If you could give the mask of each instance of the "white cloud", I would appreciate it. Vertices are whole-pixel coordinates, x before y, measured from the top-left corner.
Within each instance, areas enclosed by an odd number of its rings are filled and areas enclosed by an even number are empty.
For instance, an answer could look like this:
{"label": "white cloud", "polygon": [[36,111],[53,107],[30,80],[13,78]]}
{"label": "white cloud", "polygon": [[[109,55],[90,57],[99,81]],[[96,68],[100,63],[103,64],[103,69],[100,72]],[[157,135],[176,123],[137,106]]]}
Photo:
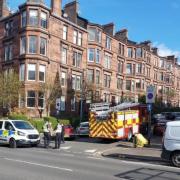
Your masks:
{"label": "white cloud", "polygon": [[166,56],[175,55],[175,57],[179,58],[180,61],[180,51],[169,49],[171,48],[168,48],[165,44],[156,42],[152,44],[154,45],[153,46],[158,48],[158,54],[161,56]]}

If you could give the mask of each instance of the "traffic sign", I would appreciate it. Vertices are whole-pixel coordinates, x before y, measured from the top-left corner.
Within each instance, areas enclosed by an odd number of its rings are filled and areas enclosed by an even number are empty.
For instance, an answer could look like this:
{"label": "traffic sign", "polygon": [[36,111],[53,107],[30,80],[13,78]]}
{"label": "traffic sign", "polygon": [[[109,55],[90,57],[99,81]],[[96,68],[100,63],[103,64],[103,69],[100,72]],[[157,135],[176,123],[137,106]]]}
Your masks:
{"label": "traffic sign", "polygon": [[155,87],[151,85],[147,87],[146,96],[146,103],[154,103],[155,101]]}

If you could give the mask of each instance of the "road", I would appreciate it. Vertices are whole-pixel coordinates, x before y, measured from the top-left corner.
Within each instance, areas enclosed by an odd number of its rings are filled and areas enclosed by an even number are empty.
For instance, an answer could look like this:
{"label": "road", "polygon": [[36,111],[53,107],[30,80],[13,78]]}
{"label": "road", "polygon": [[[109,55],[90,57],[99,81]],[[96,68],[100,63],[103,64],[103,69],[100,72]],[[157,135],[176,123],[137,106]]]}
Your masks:
{"label": "road", "polygon": [[164,165],[160,165],[148,163],[140,162],[135,162],[122,160],[110,159],[103,157],[99,155],[102,150],[106,148],[110,148],[114,145],[110,143],[99,143],[89,142],[85,140],[84,142],[78,141],[69,141],[62,145],[61,150],[49,149],[45,149],[41,147],[35,148],[23,148],[11,149],[5,146],[0,146],[0,180],[118,180],[122,179],[137,180],[145,180],[149,179],[156,180],[169,180],[180,180],[180,172],[178,168],[171,167]]}

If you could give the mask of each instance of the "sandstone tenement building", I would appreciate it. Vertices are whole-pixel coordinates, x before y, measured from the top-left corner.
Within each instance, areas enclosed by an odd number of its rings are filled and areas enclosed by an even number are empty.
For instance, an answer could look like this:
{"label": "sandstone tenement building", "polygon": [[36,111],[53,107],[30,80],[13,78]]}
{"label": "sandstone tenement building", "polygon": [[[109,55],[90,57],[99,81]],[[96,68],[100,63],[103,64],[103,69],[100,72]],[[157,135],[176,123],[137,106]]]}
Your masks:
{"label": "sandstone tenement building", "polygon": [[[19,73],[19,80],[23,82],[24,95],[19,95],[19,108],[27,108],[28,112],[31,116],[38,116],[38,108],[44,109],[45,105],[45,95],[36,88],[42,83],[53,82],[58,75],[61,84],[62,92],[60,106],[61,113],[78,114],[80,107],[80,97],[82,93],[86,103],[97,102],[101,101],[117,103],[127,100],[135,101],[146,92],[146,87],[151,84],[156,87],[157,97],[165,104],[170,103],[175,106],[180,106],[180,67],[175,56],[161,57],[158,54],[158,49],[151,46],[151,41],[146,41],[139,43],[134,42],[128,39],[128,30],[125,29],[115,32],[113,23],[102,25],[92,23],[78,15],[78,3],[75,1],[68,3],[62,10],[62,0],[51,0],[51,8],[47,7],[43,0],[29,0],[25,3],[20,5],[17,12],[10,12],[6,4],[6,0],[0,0],[0,71],[7,73],[14,69]],[[174,91],[174,96],[169,97],[168,92]]]}

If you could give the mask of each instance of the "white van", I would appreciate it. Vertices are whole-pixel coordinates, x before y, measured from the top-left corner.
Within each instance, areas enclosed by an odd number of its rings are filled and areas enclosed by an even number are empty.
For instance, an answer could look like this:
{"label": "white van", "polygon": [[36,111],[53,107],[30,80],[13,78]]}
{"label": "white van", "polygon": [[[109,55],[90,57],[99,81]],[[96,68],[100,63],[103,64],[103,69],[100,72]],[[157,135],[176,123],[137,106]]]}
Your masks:
{"label": "white van", "polygon": [[169,122],[166,124],[166,128],[165,133],[163,139],[163,148],[161,156],[163,159],[171,161],[174,166],[179,167],[180,167],[180,121],[171,121],[173,122]]}
{"label": "white van", "polygon": [[28,145],[37,146],[40,142],[40,137],[39,133],[29,122],[21,120],[0,120],[0,144],[10,144],[8,145],[12,148],[16,148],[19,145]]}

